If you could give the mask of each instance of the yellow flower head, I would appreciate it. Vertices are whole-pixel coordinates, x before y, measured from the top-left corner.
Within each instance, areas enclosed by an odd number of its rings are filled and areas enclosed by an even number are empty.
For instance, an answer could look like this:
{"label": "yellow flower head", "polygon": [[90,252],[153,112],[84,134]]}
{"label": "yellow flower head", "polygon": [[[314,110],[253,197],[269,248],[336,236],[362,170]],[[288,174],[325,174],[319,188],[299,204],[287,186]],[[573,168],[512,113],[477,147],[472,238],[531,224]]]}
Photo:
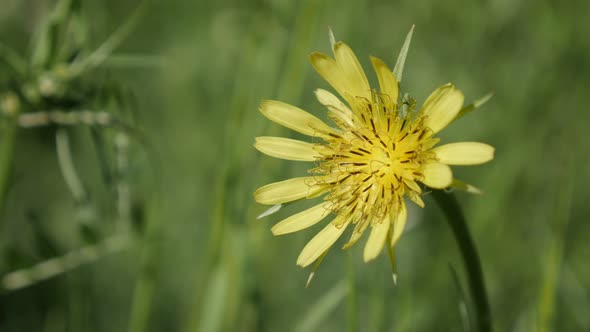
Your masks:
{"label": "yellow flower head", "polygon": [[435,147],[440,140],[434,136],[455,119],[463,107],[464,95],[450,83],[437,88],[417,112],[413,102],[400,100],[399,83],[391,69],[378,58],[370,57],[379,82],[379,91],[372,89],[357,58],[349,46],[339,41],[333,45],[334,58],[317,52],[311,54],[310,61],[315,70],[334,88],[347,104],[330,92],[320,89],[316,90],[317,98],[326,108],[336,127],[329,126],[316,117],[297,107],[274,100],[263,101],[259,107],[263,115],[275,122],[300,133],[322,139],[323,143],[309,143],[281,137],[257,137],[255,146],[260,152],[282,159],[315,162],[309,176],[295,178],[262,186],[254,194],[257,203],[277,205],[305,198],[309,199],[324,195],[322,203],[287,218],[274,226],[271,231],[276,235],[298,231],[314,225],[332,213],[336,216],[304,247],[296,263],[304,268],[314,262],[332,246],[350,225],[354,226],[351,237],[344,248],[352,247],[369,227],[370,233],[364,249],[364,261],[376,258],[386,243],[393,248],[402,233],[407,218],[406,197],[423,208],[421,184],[437,189],[448,188],[454,181],[449,165],[472,165],[484,163],[493,159],[494,148],[486,144],[473,142],[453,143]]}

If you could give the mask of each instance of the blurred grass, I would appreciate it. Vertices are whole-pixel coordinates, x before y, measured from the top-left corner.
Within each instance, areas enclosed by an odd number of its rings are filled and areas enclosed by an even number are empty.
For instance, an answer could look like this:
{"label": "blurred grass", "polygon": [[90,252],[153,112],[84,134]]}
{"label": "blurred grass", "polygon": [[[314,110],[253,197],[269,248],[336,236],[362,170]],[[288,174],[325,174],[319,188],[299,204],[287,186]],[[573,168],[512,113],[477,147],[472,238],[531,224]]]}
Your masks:
{"label": "blurred grass", "polygon": [[[306,165],[263,157],[252,148],[254,136],[281,134],[299,137],[264,119],[256,109],[261,99],[278,99],[292,103],[326,119],[324,111],[313,97],[315,87],[329,88],[312,70],[306,55],[315,50],[329,53],[328,26],[354,49],[369,73],[368,55],[378,56],[392,66],[410,25],[417,25],[404,72],[403,88],[421,101],[436,87],[450,80],[465,92],[468,103],[492,90],[496,94],[483,108],[467,115],[442,134],[445,141],[474,140],[487,142],[497,147],[496,160],[487,166],[454,169],[458,177],[483,189],[483,196],[459,195],[481,256],[497,331],[582,331],[590,329],[590,250],[586,242],[590,233],[588,197],[590,140],[586,140],[587,88],[590,84],[590,23],[586,18],[590,5],[587,1],[537,2],[496,0],[483,2],[389,1],[344,2],[276,1],[241,2],[233,0],[195,1],[150,2],[144,17],[116,51],[122,55],[144,54],[158,60],[158,66],[109,70],[109,77],[129,86],[139,103],[135,118],[147,134],[163,166],[157,171],[162,188],[154,188],[146,158],[133,158],[130,172],[139,197],[150,203],[145,213],[161,222],[156,259],[149,267],[153,277],[153,301],[146,330],[205,331],[345,330],[347,326],[346,301],[341,289],[347,269],[347,253],[335,248],[326,256],[309,289],[304,288],[309,272],[294,265],[298,252],[317,229],[275,239],[269,232],[272,223],[300,207],[289,207],[261,221],[253,218],[264,208],[254,204],[251,193],[260,185],[306,172]],[[432,199],[426,197],[427,208],[409,211],[414,226],[397,246],[398,286],[391,285],[389,261],[384,253],[375,263],[363,264],[358,248],[351,248],[359,331],[402,331],[463,330],[454,278],[447,265],[461,265],[454,241]],[[0,225],[1,275],[77,249],[85,244],[76,225],[78,209],[61,176],[55,148],[55,128],[18,131]],[[122,331],[129,325],[135,281],[141,268],[139,246],[26,288],[0,295],[0,331]],[[26,41],[54,2],[1,0],[0,41],[23,55],[31,51]],[[88,134],[76,128],[69,131],[73,158],[81,178],[100,216],[108,213],[111,188],[101,179],[100,168]],[[139,1],[82,2],[89,30],[89,38],[97,47],[124,21]],[[542,287],[549,282],[554,293],[550,326],[541,319]],[[0,64],[1,81],[10,81],[10,73]],[[222,230],[220,241],[213,235],[214,219]],[[560,249],[558,264],[549,252],[553,245]],[[569,208],[560,203],[572,192]],[[146,198],[155,191],[157,204]],[[96,220],[106,226],[112,221]]]}

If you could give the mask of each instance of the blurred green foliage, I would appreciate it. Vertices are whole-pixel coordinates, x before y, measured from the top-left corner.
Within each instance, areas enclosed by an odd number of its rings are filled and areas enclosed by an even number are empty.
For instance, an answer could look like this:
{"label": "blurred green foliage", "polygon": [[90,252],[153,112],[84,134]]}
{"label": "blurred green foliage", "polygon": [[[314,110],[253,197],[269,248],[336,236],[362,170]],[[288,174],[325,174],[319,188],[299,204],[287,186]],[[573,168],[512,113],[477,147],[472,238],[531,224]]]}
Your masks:
{"label": "blurred green foliage", "polygon": [[[496,146],[496,160],[482,167],[455,168],[456,176],[483,189],[484,196],[459,195],[482,260],[497,331],[585,331],[590,329],[589,205],[590,183],[587,97],[590,84],[590,2],[586,1],[363,1],[170,1],[149,1],[141,19],[108,60],[85,76],[84,81],[102,91],[104,86],[120,86],[135,103],[94,103],[116,115],[120,111],[146,138],[130,139],[129,164],[125,179],[131,187],[132,210],[124,223],[134,226],[132,245],[19,290],[3,290],[0,296],[0,331],[341,331],[347,329],[347,271],[353,269],[358,331],[463,331],[464,321],[461,311],[463,272],[457,247],[432,198],[425,196],[427,208],[410,210],[410,228],[397,246],[398,286],[392,285],[387,254],[370,264],[361,263],[359,245],[347,253],[335,248],[327,256],[309,288],[304,288],[309,272],[295,266],[296,256],[317,229],[276,238],[269,231],[272,223],[300,208],[296,205],[263,220],[254,219],[265,207],[255,205],[251,193],[260,185],[305,173],[306,165],[262,156],[251,147],[255,136],[281,134],[298,137],[263,118],[256,109],[261,99],[277,99],[297,105],[325,119],[324,111],[312,94],[316,87],[328,88],[307,62],[307,55],[314,50],[329,53],[328,26],[354,49],[366,69],[369,54],[383,58],[391,67],[411,24],[417,25],[405,68],[402,89],[421,101],[438,86],[450,81],[464,91],[467,103],[493,90],[495,96],[481,109],[466,115],[441,134],[444,141],[475,140]],[[0,276],[127,233],[119,225],[116,182],[104,177],[104,164],[116,166],[116,128],[100,130],[105,144],[98,143],[90,127],[53,125],[40,128],[17,128],[0,218]],[[30,60],[35,50],[31,42],[56,3],[48,0],[0,0],[0,52],[7,48]],[[130,19],[139,1],[80,1],[78,21],[68,39],[84,43],[83,51],[93,51]],[[59,130],[66,130],[71,146],[71,158],[88,193],[86,206],[75,199],[62,175],[54,138]],[[3,61],[0,65],[1,95],[20,81]],[[2,118],[1,146],[11,142],[4,137],[11,122]],[[90,222],[82,217],[89,206],[93,214]],[[88,236],[83,224],[92,224],[93,236]]]}

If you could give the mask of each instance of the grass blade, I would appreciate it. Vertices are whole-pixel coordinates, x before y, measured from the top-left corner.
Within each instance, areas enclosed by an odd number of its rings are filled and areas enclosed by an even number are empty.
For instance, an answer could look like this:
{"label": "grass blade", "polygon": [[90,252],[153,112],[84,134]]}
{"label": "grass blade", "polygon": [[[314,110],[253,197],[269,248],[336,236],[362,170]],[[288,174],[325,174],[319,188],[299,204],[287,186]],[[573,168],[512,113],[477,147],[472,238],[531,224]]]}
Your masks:
{"label": "grass blade", "polygon": [[296,332],[304,332],[319,331],[323,320],[327,318],[338,306],[344,299],[347,293],[347,281],[342,280],[333,287],[322,296],[318,300],[315,304],[310,307],[306,314],[303,315],[299,325],[297,325],[294,330]]}

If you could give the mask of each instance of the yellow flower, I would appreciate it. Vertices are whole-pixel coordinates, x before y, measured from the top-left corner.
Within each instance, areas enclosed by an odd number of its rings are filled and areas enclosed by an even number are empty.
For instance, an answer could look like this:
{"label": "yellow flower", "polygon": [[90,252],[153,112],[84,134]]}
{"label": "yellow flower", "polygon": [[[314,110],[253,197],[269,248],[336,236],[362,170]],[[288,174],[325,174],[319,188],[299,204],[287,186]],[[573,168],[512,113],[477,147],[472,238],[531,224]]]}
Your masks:
{"label": "yellow flower", "polygon": [[462,142],[436,146],[440,140],[434,136],[455,119],[462,108],[464,99],[462,92],[449,83],[438,88],[427,98],[420,110],[416,111],[413,103],[400,100],[398,81],[388,66],[378,58],[370,57],[379,82],[379,91],[371,89],[364,72],[352,50],[342,42],[333,43],[334,58],[317,52],[311,54],[310,61],[315,70],[334,88],[347,104],[330,92],[320,89],[316,90],[317,100],[325,106],[336,127],[330,126],[304,110],[279,101],[267,100],[261,103],[260,110],[268,119],[300,133],[322,139],[323,143],[309,143],[282,137],[257,137],[255,147],[262,153],[281,159],[315,162],[309,176],[294,178],[262,186],[254,194],[255,200],[261,204],[276,205],[307,198],[311,199],[324,195],[323,201],[313,207],[293,215],[277,223],[272,229],[274,235],[296,232],[316,224],[331,214],[336,216],[304,247],[297,260],[297,264],[305,267],[317,260],[334,244],[349,226],[354,226],[351,237],[344,249],[354,245],[369,227],[370,233],[364,249],[364,260],[369,261],[378,256],[386,243],[392,248],[400,237],[407,219],[406,197],[423,208],[421,184],[437,189],[447,188],[454,182],[450,165],[472,165],[484,163],[493,159],[494,148],[486,144],[474,142]]}

